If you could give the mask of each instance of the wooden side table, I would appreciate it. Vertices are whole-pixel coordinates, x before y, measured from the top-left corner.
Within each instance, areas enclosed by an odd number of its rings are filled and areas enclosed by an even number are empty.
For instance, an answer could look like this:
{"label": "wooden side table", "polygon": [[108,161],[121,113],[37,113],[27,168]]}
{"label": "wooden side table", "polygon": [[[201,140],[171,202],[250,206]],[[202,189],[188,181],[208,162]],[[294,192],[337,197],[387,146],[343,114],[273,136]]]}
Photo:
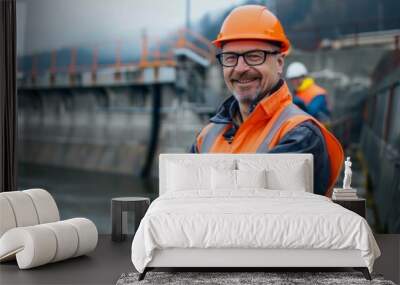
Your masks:
{"label": "wooden side table", "polygon": [[127,228],[127,219],[123,217],[124,212],[133,211],[135,216],[135,226],[134,233],[139,226],[141,220],[145,214],[150,204],[150,199],[145,197],[119,197],[117,198],[112,198],[111,203],[111,208],[112,230],[112,241],[121,241],[125,240],[126,236],[123,232],[123,229]]}
{"label": "wooden side table", "polygon": [[358,199],[346,200],[340,200],[332,199],[333,202],[338,204],[345,208],[354,212],[361,216],[361,217],[366,218],[366,200],[362,198],[356,198]]}

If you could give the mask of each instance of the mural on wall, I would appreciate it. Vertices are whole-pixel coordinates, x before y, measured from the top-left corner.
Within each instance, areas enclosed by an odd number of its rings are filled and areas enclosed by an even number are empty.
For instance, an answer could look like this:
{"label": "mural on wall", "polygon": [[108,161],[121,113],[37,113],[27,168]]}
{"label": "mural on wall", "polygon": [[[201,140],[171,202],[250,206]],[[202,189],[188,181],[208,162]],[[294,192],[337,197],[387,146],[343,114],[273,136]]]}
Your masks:
{"label": "mural on wall", "polygon": [[[400,179],[400,113],[395,111],[400,110],[400,17],[392,13],[399,7],[398,1],[370,1],[360,6],[360,1],[337,3],[333,1],[302,1],[302,5],[294,1],[221,1],[216,8],[206,1],[186,1],[193,6],[187,7],[180,1],[173,1],[164,7],[173,14],[180,13],[180,22],[163,23],[162,17],[149,23],[148,18],[157,19],[147,4],[133,4],[123,0],[108,9],[104,23],[111,23],[117,14],[120,19],[113,21],[117,28],[94,22],[60,25],[69,18],[60,16],[60,23],[52,26],[53,18],[44,15],[59,15],[62,9],[44,0],[24,1],[17,2],[18,30],[18,72],[19,188],[46,186],[60,202],[67,217],[74,211],[84,211],[98,224],[103,224],[99,231],[109,232],[107,217],[98,214],[108,211],[108,199],[113,196],[142,194],[153,198],[157,197],[158,154],[187,152],[198,134],[219,105],[229,94],[222,77],[221,68],[215,58],[217,51],[211,42],[215,37],[224,18],[234,6],[244,3],[255,3],[265,5],[278,14],[294,47],[284,61],[286,66],[295,61],[303,62],[316,82],[328,91],[331,117],[328,127],[337,137],[352,160],[352,187],[357,188],[358,195],[368,200],[367,219],[377,232],[400,233]],[[80,13],[106,13],[92,1],[68,5],[64,0],[63,10],[72,12],[80,6]],[[124,10],[132,10],[135,5],[142,15],[136,26],[129,29],[122,22],[131,23]],[[95,204],[94,197],[101,200],[95,210],[81,209],[72,202],[80,199]],[[334,20],[320,15],[342,15]],[[337,187],[342,187],[343,176],[339,178]],[[370,14],[377,9],[383,13],[377,15]],[[324,13],[333,9],[338,13]]]}

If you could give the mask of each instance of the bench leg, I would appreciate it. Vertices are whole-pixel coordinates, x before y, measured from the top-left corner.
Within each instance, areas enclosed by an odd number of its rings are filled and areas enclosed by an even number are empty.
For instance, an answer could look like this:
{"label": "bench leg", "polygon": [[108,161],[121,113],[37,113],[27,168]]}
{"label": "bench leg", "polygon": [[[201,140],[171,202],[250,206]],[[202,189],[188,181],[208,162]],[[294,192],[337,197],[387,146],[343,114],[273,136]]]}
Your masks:
{"label": "bench leg", "polygon": [[371,276],[367,267],[355,267],[354,269],[358,271],[361,271],[363,274],[366,280],[372,280]]}
{"label": "bench leg", "polygon": [[146,267],[143,272],[139,274],[138,281],[140,281],[144,279],[146,274],[148,270],[148,268]]}

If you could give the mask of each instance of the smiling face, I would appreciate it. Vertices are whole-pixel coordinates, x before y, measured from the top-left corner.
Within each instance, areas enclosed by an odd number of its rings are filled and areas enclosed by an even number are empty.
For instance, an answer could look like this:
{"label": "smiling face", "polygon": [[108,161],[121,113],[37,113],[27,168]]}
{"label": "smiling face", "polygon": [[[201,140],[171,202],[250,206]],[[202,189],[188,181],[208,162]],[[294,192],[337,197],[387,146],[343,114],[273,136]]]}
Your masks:
{"label": "smiling face", "polygon": [[[284,63],[283,54],[278,54],[276,55],[267,55],[265,62],[263,64],[256,66],[248,66],[244,61],[243,57],[239,57],[238,64],[234,67],[223,67],[223,74],[225,82],[228,88],[241,105],[250,105],[251,103],[258,95],[267,93],[278,81],[282,72]],[[280,49],[276,46],[264,41],[251,40],[229,41],[223,45],[222,52],[230,52],[241,53],[252,50],[257,50],[276,51]]]}

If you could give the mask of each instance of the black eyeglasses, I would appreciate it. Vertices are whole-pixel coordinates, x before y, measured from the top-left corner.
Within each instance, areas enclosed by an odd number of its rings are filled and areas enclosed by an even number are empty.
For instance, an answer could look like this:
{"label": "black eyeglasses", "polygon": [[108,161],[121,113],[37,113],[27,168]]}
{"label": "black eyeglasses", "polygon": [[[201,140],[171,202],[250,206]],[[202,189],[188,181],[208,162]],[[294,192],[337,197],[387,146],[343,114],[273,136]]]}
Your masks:
{"label": "black eyeglasses", "polygon": [[216,57],[222,66],[227,67],[233,67],[237,65],[239,57],[242,56],[247,65],[251,66],[255,66],[263,64],[265,62],[267,55],[275,55],[281,53],[278,51],[256,50],[251,50],[243,53],[227,52],[223,52],[216,55]]}

